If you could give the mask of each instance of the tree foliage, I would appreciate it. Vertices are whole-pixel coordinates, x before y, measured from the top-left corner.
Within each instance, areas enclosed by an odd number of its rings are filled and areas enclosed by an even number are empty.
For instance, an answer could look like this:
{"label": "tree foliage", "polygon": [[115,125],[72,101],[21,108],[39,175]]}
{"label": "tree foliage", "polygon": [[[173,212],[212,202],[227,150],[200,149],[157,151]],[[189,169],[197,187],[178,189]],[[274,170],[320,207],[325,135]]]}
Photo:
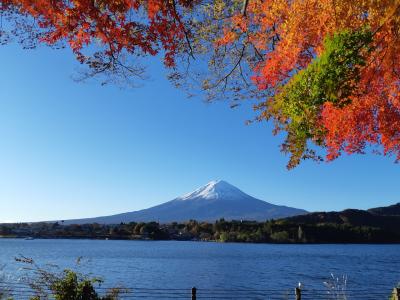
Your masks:
{"label": "tree foliage", "polygon": [[222,45],[238,43],[245,36],[257,48],[263,59],[251,67],[254,72],[253,81],[259,89],[268,91],[267,98],[256,107],[260,110],[259,120],[273,119],[276,124],[276,132],[283,131],[287,132],[287,138],[283,144],[282,150],[292,155],[288,167],[295,167],[302,158],[319,158],[315,152],[316,148],[313,144],[326,148],[328,161],[334,159],[344,151],[348,153],[362,153],[368,145],[383,146],[383,154],[394,154],[399,160],[400,124],[399,71],[400,39],[400,5],[399,1],[366,1],[328,0],[316,1],[312,0],[300,1],[273,0],[259,1],[249,1],[246,14],[239,13],[226,21],[225,29],[227,33],[219,40]]}
{"label": "tree foliage", "polygon": [[283,148],[292,154],[290,165],[297,165],[307,151],[307,141],[311,140],[318,145],[323,145],[326,129],[320,124],[320,110],[324,103],[331,103],[334,107],[342,108],[351,103],[351,97],[355,88],[360,80],[360,69],[366,65],[366,57],[371,51],[372,33],[368,30],[354,32],[348,31],[336,33],[331,37],[327,37],[324,43],[324,52],[313,60],[308,66],[292,76],[275,97],[264,107],[263,118],[275,118],[276,127],[280,130],[285,130],[288,134]]}
{"label": "tree foliage", "polygon": [[125,80],[143,76],[143,70],[136,58],[147,55],[154,56],[163,50],[165,66],[170,67],[175,66],[175,57],[180,49],[181,40],[185,38],[185,29],[181,16],[178,12],[178,7],[182,9],[189,9],[194,1],[188,0],[169,1],[165,0],[96,0],[92,1],[84,0],[58,0],[54,1],[38,0],[1,0],[0,3],[2,12],[11,25],[12,31],[8,32],[2,28],[2,40],[7,42],[8,36],[17,36],[24,45],[29,48],[35,46],[37,42],[42,42],[52,46],[62,46],[67,45],[71,48],[79,62],[88,66],[90,71],[84,76],[104,74],[106,80],[116,76]]}
{"label": "tree foliage", "polygon": [[[143,68],[137,60],[140,56],[164,54],[164,64],[170,69],[170,78],[177,86],[189,88],[194,84],[200,84],[210,101],[218,98],[231,99],[233,107],[243,99],[256,99],[257,121],[271,120],[276,124],[274,133],[287,132],[281,150],[292,155],[287,167],[292,168],[305,158],[333,160],[343,153],[362,153],[372,145],[386,155],[391,154],[400,160],[400,0],[365,1],[333,0],[110,0],[54,0],[0,0],[2,12],[9,21],[10,35],[17,35],[28,47],[39,41],[55,46],[69,45],[79,61],[89,67],[84,77],[103,74],[108,81],[126,80],[143,76]],[[8,42],[6,30],[2,29],[2,42]],[[321,148],[327,150],[319,154]]]}

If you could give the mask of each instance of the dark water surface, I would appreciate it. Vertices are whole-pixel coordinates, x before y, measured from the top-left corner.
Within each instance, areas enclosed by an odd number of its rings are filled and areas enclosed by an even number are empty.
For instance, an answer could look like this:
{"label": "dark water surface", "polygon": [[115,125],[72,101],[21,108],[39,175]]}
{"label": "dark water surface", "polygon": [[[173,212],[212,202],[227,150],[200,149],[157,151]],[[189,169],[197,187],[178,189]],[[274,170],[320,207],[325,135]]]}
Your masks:
{"label": "dark water surface", "polygon": [[[20,265],[13,261],[15,256],[22,255],[32,258],[41,265],[48,263],[56,264],[63,268],[69,267],[104,278],[106,286],[121,285],[128,287],[186,289],[195,286],[201,289],[250,289],[292,291],[299,281],[307,288],[324,290],[323,281],[327,280],[332,272],[336,276],[348,275],[347,289],[370,289],[390,292],[400,280],[400,245],[292,245],[250,244],[162,241],[115,241],[93,240],[42,240],[0,239],[0,265],[5,265],[4,271],[11,281],[21,275]],[[84,257],[83,263],[76,268],[75,262],[78,257]]]}

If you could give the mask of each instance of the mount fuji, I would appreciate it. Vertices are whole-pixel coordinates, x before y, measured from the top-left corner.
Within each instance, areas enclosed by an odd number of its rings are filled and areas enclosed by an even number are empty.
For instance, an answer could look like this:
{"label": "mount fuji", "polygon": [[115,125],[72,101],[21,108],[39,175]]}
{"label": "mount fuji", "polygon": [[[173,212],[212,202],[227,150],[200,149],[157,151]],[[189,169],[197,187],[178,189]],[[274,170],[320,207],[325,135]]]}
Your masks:
{"label": "mount fuji", "polygon": [[93,218],[70,220],[64,221],[64,224],[81,224],[88,223],[113,224],[135,222],[143,222],[156,221],[161,223],[178,222],[187,221],[191,219],[201,221],[209,221],[213,222],[221,218],[228,220],[251,220],[264,221],[268,219],[288,217],[308,213],[305,210],[272,204],[255,198],[249,195],[232,185],[222,180],[212,181],[190,193],[184,195],[164,203],[147,209],[107,216]]}

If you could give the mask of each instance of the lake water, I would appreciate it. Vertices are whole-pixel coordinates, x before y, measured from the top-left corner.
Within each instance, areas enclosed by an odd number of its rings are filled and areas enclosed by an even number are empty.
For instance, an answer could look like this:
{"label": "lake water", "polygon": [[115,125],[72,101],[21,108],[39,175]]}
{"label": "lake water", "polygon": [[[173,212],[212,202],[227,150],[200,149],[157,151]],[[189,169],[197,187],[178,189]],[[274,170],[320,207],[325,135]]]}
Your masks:
{"label": "lake water", "polygon": [[[303,283],[305,294],[314,290],[322,295],[326,293],[323,281],[329,280],[330,272],[337,276],[346,275],[348,279],[347,284],[348,294],[354,293],[350,299],[386,299],[395,285],[400,281],[400,245],[296,245],[250,244],[162,241],[115,241],[93,240],[42,240],[0,239],[0,264],[6,267],[2,270],[12,282],[21,275],[20,265],[14,262],[14,257],[21,255],[32,258],[41,265],[48,263],[56,264],[63,268],[71,268],[105,278],[105,286],[120,285],[131,288],[160,289],[160,293],[166,289],[182,289],[189,291],[192,286],[199,288],[199,299],[204,291],[203,297],[231,299],[284,299],[285,292],[291,295],[286,299],[293,299],[293,290],[299,282]],[[148,299],[166,299],[167,292],[160,297],[152,296],[149,290]],[[83,257],[83,263],[77,267],[74,263],[78,257]],[[326,297],[308,296],[302,297],[308,299],[330,299]],[[257,291],[264,294],[251,294]],[[225,290],[234,290],[229,294]]]}

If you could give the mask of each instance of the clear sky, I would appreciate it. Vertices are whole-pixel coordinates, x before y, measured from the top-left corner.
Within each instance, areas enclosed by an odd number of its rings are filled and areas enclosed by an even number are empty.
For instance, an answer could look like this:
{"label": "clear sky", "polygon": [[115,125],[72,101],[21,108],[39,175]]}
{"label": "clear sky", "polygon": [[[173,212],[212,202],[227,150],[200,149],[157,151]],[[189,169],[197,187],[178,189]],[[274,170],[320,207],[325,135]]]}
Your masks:
{"label": "clear sky", "polygon": [[188,98],[168,82],[156,58],[149,69],[150,79],[143,83],[143,88],[123,89],[113,86],[100,86],[97,82],[77,83],[71,79],[77,65],[69,51],[48,49],[22,50],[16,45],[0,46],[1,67],[0,83],[0,222],[48,220],[89,217],[143,209],[175,198],[215,179],[226,180],[251,195],[270,202],[311,210],[338,210],[346,208],[366,208],[392,204],[400,201],[399,181],[400,177],[400,166],[393,163],[393,158],[370,155],[344,156],[330,164],[305,162],[293,171],[287,171],[285,167],[288,158],[278,151],[280,139],[272,136],[270,126],[264,123],[245,126],[245,121],[253,117],[253,113],[247,105],[232,110],[226,102],[207,104],[199,98]]}

